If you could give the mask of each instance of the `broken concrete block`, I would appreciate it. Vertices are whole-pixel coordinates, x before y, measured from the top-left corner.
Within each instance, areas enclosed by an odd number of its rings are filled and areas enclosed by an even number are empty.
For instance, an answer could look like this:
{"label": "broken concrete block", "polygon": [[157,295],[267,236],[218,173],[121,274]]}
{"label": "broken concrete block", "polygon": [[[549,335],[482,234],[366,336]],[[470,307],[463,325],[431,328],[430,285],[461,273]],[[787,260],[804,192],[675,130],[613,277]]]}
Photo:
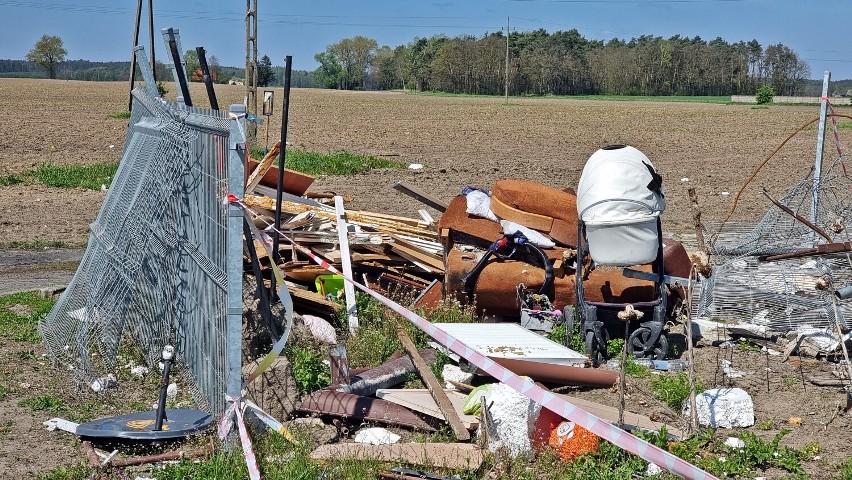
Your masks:
{"label": "broken concrete block", "polygon": [[496,452],[504,449],[513,458],[522,455],[528,455],[532,453],[532,445],[530,439],[530,433],[541,410],[541,406],[504,384],[494,384],[486,391],[485,398],[490,418],[494,425],[487,425],[488,437],[488,450]]}
{"label": "broken concrete block", "polygon": [[473,373],[469,373],[464,371],[456,365],[446,364],[442,370],[442,378],[446,383],[444,388],[456,390],[455,386],[449,383],[450,380],[461,383],[470,384],[473,378]]}
{"label": "broken concrete block", "polygon": [[[707,390],[696,396],[696,406],[699,425],[716,428],[748,427],[754,425],[754,409],[752,400],[749,394],[740,388],[723,388]],[[690,413],[688,402],[684,409],[684,415],[688,417]]]}
{"label": "broken concrete block", "polygon": [[[253,382],[249,384],[247,388],[248,398],[253,401],[268,414],[280,421],[286,421],[294,411],[299,400],[299,392],[289,363],[286,357],[281,356],[275,359],[269,368],[265,371]],[[258,360],[243,367],[243,376],[248,377],[260,363]]]}

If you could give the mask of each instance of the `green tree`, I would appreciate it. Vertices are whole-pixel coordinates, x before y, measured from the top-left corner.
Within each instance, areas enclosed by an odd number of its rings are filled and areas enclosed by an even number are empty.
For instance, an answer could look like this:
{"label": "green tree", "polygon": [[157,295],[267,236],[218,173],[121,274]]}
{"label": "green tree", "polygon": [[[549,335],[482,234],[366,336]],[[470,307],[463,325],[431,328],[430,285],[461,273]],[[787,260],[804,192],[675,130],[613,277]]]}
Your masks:
{"label": "green tree", "polygon": [[62,40],[59,36],[53,36],[45,34],[41,38],[27,54],[25,59],[46,69],[49,79],[56,79],[56,64],[64,61],[67,53]]}
{"label": "green tree", "polygon": [[257,72],[257,82],[258,86],[264,87],[268,86],[274,82],[275,78],[270,57],[268,55],[264,55],[258,63]]}
{"label": "green tree", "polygon": [[186,69],[185,74],[188,81],[193,81],[194,75],[195,70],[199,69],[200,67],[197,51],[191,48],[184,53],[184,61],[186,65],[185,67]]}
{"label": "green tree", "polygon": [[770,86],[763,86],[758,89],[756,96],[756,100],[758,104],[764,104],[771,103],[775,95],[775,89]]}
{"label": "green tree", "polygon": [[335,89],[341,88],[341,82],[343,70],[338,60],[333,53],[327,51],[318,53],[314,57],[320,66],[313,72],[315,80],[320,87]]}

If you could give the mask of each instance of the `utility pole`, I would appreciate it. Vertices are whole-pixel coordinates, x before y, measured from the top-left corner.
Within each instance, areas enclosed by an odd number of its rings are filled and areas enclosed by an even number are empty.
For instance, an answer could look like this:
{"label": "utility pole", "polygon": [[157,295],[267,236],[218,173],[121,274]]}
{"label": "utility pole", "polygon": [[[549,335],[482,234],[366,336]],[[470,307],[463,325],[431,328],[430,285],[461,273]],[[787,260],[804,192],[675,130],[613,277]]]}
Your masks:
{"label": "utility pole", "polygon": [[[246,16],[246,57],[245,76],[246,98],[246,113],[255,117],[257,116],[257,0],[246,0],[247,5]],[[247,138],[250,143],[255,141],[257,126],[255,122],[246,122]]]}
{"label": "utility pole", "polygon": [[509,89],[509,41],[510,31],[509,22],[509,18],[507,15],[506,40],[506,53],[505,76],[505,101],[508,105]]}

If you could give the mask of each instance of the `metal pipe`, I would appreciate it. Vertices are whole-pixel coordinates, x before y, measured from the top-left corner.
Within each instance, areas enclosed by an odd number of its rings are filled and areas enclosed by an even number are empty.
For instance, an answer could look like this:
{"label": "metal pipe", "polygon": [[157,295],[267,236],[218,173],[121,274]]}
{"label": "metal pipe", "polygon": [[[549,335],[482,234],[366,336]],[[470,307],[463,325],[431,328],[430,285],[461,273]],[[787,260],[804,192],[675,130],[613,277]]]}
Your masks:
{"label": "metal pipe", "polygon": [[170,345],[166,345],[163,350],[162,355],[162,361],[164,365],[162,378],[160,388],[160,392],[156,415],[156,421],[153,431],[162,431],[163,422],[167,418],[165,413],[166,407],[167,393],[169,382],[170,371],[174,354],[174,347]]}
{"label": "metal pipe", "polygon": [[174,66],[174,71],[177,77],[175,80],[178,84],[182,94],[184,104],[191,107],[192,103],[188,87],[187,78],[184,71],[179,50],[175,36],[174,28],[168,28],[167,31],[168,39],[168,43]]}
{"label": "metal pipe", "polygon": [[[131,59],[130,72],[130,78],[128,107],[128,111],[132,111],[132,105],[133,101],[132,92],[135,83],[136,63],[136,56],[134,52]],[[134,33],[134,41],[132,47],[136,47],[138,45],[139,33],[141,18],[142,0],[138,0]]]}
{"label": "metal pipe", "polygon": [[[278,175],[276,193],[276,203],[274,225],[276,231],[280,231],[281,223],[281,208],[283,193],[284,175],[289,108],[292,56],[286,55],[285,60],[284,93],[283,97],[280,149],[278,165]],[[272,261],[280,262],[279,249],[278,249],[280,240],[279,235],[273,235],[273,256]],[[274,293],[276,287],[274,279],[271,286]]]}
{"label": "metal pipe", "polygon": [[202,71],[203,81],[207,91],[211,107],[214,110],[219,110],[218,102],[214,88],[212,79],[210,75],[209,67],[207,62],[205,49],[201,46],[197,46],[196,49],[199,61],[199,65]]}
{"label": "metal pipe", "polygon": [[818,134],[812,194],[812,212],[811,219],[814,224],[818,224],[818,217],[820,180],[822,167],[825,132],[825,128],[827,113],[827,106],[828,102],[827,98],[829,85],[831,74],[829,71],[825,71],[820,106],[820,114],[818,126]]}
{"label": "metal pipe", "polygon": [[153,0],[148,0],[149,26],[149,31],[150,53],[150,63],[153,74],[154,81],[156,82],[156,65],[154,45],[155,32],[154,31],[153,4]]}

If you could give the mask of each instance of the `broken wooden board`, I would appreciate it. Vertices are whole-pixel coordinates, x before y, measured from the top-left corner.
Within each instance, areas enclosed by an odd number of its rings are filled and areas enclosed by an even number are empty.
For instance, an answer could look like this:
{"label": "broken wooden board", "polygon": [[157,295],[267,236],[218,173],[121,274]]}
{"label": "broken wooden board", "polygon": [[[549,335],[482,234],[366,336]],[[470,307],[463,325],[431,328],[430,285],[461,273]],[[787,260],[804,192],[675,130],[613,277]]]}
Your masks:
{"label": "broken wooden board", "polygon": [[294,301],[294,305],[300,308],[299,312],[304,313],[309,313],[323,315],[330,315],[335,316],[340,309],[341,305],[335,302],[328,300],[318,293],[293,287],[288,284],[288,289]]}
{"label": "broken wooden board", "polygon": [[367,460],[413,464],[436,468],[478,470],[484,461],[484,453],[473,444],[459,443],[403,443],[376,446],[367,444],[353,443],[324,444],[311,453],[310,458],[314,460],[337,460],[344,459]]}
{"label": "broken wooden board", "polygon": [[[445,420],[444,416],[427,389],[380,389],[375,392],[377,397],[441,420]],[[479,424],[479,418],[474,415],[468,415],[463,413],[463,406],[467,396],[456,391],[444,389],[465,428],[469,430],[474,430],[478,428]]]}
{"label": "broken wooden board", "polygon": [[[679,429],[665,423],[654,421],[650,417],[625,410],[624,413],[624,424],[622,428],[628,431],[639,429],[649,431],[659,431],[661,427],[665,426],[669,435],[678,439],[683,438],[683,432]],[[619,415],[618,408],[608,406],[576,397],[563,394],[556,394],[560,397],[579,408],[613,424],[617,424]]]}

